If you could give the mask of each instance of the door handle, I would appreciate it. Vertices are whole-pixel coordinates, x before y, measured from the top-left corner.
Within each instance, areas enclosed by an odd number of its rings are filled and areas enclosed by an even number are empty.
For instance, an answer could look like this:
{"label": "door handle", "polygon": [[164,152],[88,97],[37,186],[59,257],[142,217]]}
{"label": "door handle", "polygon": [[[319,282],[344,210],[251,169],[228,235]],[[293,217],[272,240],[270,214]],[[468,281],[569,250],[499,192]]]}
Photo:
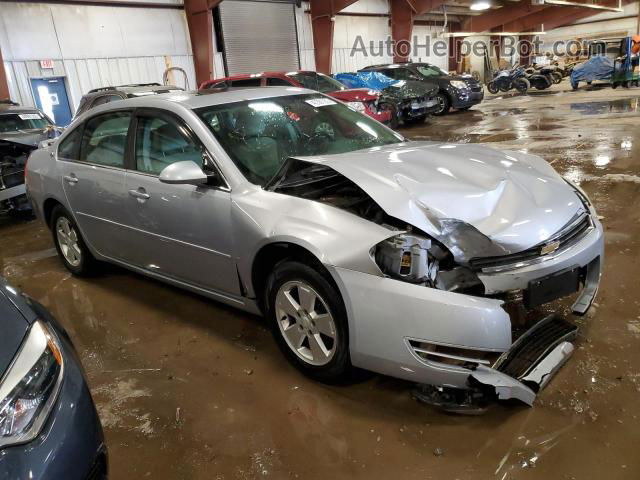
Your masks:
{"label": "door handle", "polygon": [[145,201],[149,199],[150,195],[146,193],[144,189],[141,188],[137,190],[129,190],[129,194],[140,201]]}
{"label": "door handle", "polygon": [[73,174],[69,175],[67,175],[62,178],[66,181],[66,182],[70,184],[74,184],[78,183],[79,179]]}

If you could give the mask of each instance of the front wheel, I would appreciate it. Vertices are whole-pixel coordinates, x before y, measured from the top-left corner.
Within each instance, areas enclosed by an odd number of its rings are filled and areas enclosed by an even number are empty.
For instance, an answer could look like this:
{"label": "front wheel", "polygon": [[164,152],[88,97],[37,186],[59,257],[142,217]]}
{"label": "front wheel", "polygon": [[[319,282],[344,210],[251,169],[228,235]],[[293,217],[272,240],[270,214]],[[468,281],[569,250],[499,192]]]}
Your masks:
{"label": "front wheel", "polygon": [[266,294],[267,318],[274,336],[278,345],[289,361],[306,375],[326,383],[337,383],[349,379],[353,372],[349,352],[349,338],[346,312],[339,292],[328,276],[307,265],[294,260],[285,260],[276,265],[267,283]]}
{"label": "front wheel", "polygon": [[497,85],[496,82],[492,81],[487,84],[487,88],[489,92],[493,94],[497,94],[499,90]]}
{"label": "front wheel", "polygon": [[424,123],[428,116],[427,114],[426,114],[415,117],[407,118],[405,121],[406,124],[414,125],[415,124],[420,124]]}
{"label": "front wheel", "polygon": [[438,109],[434,113],[434,115],[440,116],[444,115],[449,112],[450,108],[450,102],[448,96],[441,92],[436,95],[436,99],[438,103]]}
{"label": "front wheel", "polygon": [[95,271],[97,262],[87,247],[82,237],[78,227],[73,218],[63,206],[59,205],[53,209],[51,224],[55,247],[65,267],[73,274],[79,276],[89,275]]}
{"label": "front wheel", "polygon": [[514,86],[516,90],[520,93],[524,93],[523,94],[527,92],[530,86],[530,84],[528,80],[524,78],[521,78],[514,81]]}

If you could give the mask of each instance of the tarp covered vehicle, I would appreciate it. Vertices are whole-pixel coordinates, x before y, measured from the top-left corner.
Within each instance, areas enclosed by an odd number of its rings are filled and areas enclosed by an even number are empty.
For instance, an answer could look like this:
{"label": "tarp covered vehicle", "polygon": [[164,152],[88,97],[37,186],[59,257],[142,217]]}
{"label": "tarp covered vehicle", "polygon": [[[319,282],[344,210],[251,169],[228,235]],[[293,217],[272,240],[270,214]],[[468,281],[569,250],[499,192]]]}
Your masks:
{"label": "tarp covered vehicle", "polygon": [[570,76],[571,85],[574,90],[578,88],[579,82],[584,81],[589,83],[595,80],[602,80],[611,79],[614,69],[613,60],[603,55],[596,55],[585,62],[574,67]]}
{"label": "tarp covered vehicle", "polygon": [[46,115],[34,108],[22,107],[12,102],[4,100],[0,102],[0,211],[16,212],[27,211],[32,209],[26,195],[24,176],[24,172],[27,159],[31,152],[37,148],[41,141],[57,137],[61,132]]}
{"label": "tarp covered vehicle", "polygon": [[421,122],[430,114],[435,113],[438,108],[438,102],[436,96],[438,92],[438,87],[432,87],[419,81],[403,80],[395,80],[379,72],[359,72],[357,73],[341,73],[334,75],[337,80],[351,88],[368,88],[382,92],[378,103],[392,105],[396,112],[396,124],[400,121],[411,122]]}

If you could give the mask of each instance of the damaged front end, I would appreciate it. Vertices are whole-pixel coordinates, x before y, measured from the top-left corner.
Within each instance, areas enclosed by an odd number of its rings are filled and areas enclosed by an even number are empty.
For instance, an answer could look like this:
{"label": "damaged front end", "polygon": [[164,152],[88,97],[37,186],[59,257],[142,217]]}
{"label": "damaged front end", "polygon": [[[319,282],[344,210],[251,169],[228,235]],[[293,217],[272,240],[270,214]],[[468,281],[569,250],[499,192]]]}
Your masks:
{"label": "damaged front end", "polygon": [[0,212],[17,212],[31,210],[30,204],[27,198],[24,178],[27,159],[30,154],[36,147],[0,138]]}
{"label": "damaged front end", "polygon": [[[390,236],[372,247],[369,254],[380,272],[380,277],[328,265],[342,292],[350,318],[351,358],[355,366],[419,383],[415,396],[420,400],[450,411],[473,413],[491,401],[514,399],[531,406],[537,395],[572,354],[577,328],[568,321],[553,315],[532,323],[508,312],[510,304],[517,303],[522,308],[531,308],[582,289],[575,307],[577,313],[585,313],[596,295],[603,249],[601,226],[595,223],[578,223],[583,230],[576,230],[573,218],[567,228],[560,229],[561,239],[552,243],[555,248],[544,261],[537,262],[545,243],[530,250],[539,257],[503,264],[514,252],[491,240],[472,225],[463,221],[438,217],[422,205],[396,203],[391,196],[372,198],[367,183],[360,185],[319,159],[311,161],[290,158],[265,188],[271,191],[316,201],[342,209],[389,229]],[[428,233],[405,221],[412,209],[425,216],[422,225],[435,225]],[[392,184],[388,177],[380,180]],[[479,258],[487,258],[487,266]]]}

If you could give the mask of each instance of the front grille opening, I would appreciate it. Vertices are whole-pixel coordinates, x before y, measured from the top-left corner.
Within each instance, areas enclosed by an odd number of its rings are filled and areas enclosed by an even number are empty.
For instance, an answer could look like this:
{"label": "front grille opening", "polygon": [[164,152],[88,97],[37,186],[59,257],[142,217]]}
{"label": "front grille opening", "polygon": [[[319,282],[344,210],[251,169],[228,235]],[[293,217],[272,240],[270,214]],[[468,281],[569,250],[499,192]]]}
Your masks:
{"label": "front grille opening", "polygon": [[492,366],[502,353],[494,352],[439,345],[415,340],[409,340],[409,343],[416,356],[425,361],[447,365],[473,369],[479,365]]}

